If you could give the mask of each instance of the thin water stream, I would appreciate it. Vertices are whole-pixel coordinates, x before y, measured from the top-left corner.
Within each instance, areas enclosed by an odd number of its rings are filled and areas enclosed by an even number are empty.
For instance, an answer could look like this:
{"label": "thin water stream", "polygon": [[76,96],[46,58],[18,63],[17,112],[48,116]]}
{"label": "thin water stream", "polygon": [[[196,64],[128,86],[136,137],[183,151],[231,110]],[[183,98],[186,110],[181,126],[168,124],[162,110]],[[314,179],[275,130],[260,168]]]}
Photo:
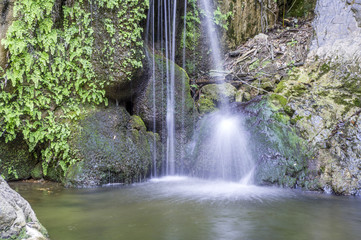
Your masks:
{"label": "thin water stream", "polygon": [[152,239],[161,240],[200,240],[241,239],[258,240],[262,239],[273,240],[291,239],[296,240],[331,240],[358,239],[361,234],[361,199],[357,197],[338,197],[329,195],[265,187],[247,186],[237,183],[209,181],[182,177],[170,177],[159,179],[154,179],[149,182],[125,187],[118,186],[89,189],[64,189],[58,185],[48,184],[11,183],[11,186],[19,192],[29,201],[43,225],[48,229],[52,240],[97,240],[101,239],[114,240]]}

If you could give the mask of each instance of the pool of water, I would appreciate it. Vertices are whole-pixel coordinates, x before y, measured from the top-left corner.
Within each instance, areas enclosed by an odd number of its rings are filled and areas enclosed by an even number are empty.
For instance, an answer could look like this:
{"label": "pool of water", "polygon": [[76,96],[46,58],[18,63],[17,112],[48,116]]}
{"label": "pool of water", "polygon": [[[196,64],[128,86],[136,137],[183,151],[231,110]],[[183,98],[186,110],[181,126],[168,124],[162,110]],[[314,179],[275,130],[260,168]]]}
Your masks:
{"label": "pool of water", "polygon": [[170,240],[213,240],[228,239],[247,240],[278,239],[296,240],[325,239],[329,240],[340,239],[361,239],[361,197],[341,197],[323,194],[302,192],[269,187],[246,186],[241,184],[218,181],[206,181],[197,179],[181,177],[167,177],[129,186],[114,185],[100,188],[84,189],[66,189],[56,184],[48,183],[10,183],[11,186],[30,202],[40,221],[48,230],[52,240],[113,240],[125,239]]}

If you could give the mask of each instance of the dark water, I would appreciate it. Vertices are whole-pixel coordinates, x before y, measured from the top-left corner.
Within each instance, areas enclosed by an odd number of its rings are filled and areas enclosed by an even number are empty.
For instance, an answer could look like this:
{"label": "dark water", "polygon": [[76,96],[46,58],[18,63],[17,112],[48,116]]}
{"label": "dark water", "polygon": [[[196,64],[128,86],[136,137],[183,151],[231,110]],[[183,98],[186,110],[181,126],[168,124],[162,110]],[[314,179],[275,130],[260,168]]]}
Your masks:
{"label": "dark water", "polygon": [[361,239],[361,197],[338,197],[330,195],[261,187],[247,186],[234,183],[218,182],[212,182],[186,178],[166,178],[125,187],[118,186],[89,189],[65,189],[53,184],[11,183],[12,187],[22,194],[31,204],[42,224],[48,229],[51,239],[56,240],[78,240],[147,239],[182,240],[255,239],[301,239],[325,239],[329,240],[340,239]]}

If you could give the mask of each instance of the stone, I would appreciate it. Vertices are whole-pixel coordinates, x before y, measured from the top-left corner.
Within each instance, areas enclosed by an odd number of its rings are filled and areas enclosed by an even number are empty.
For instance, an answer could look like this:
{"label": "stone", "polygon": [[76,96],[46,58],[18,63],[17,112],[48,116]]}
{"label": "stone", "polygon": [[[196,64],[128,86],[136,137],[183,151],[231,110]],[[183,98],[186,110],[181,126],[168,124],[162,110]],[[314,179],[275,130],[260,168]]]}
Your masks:
{"label": "stone", "polygon": [[354,16],[358,24],[358,28],[359,26],[361,29],[361,1],[355,1],[351,8],[352,12],[353,10]]}
{"label": "stone", "polygon": [[307,166],[307,162],[311,155],[306,142],[302,137],[298,136],[296,128],[290,124],[289,117],[283,110],[281,105],[273,104],[268,97],[257,97],[245,105],[239,105],[240,110],[248,113],[244,116],[246,125],[251,137],[249,146],[251,146],[254,160],[257,164],[255,171],[255,180],[258,184],[265,185],[276,185],[288,187],[294,187],[304,185]]}
{"label": "stone", "polygon": [[0,175],[0,239],[13,239],[36,240],[48,240],[48,235],[46,229],[41,225],[36,216],[29,203],[13,190],[12,190]]}
{"label": "stone", "polygon": [[[190,80],[186,72],[176,64],[166,59],[162,55],[154,54],[155,67],[155,75],[156,76],[152,76],[154,71],[150,70],[148,79],[145,85],[145,90],[141,93],[139,97],[134,99],[134,112],[142,118],[146,126],[156,132],[160,135],[163,146],[162,150],[163,154],[162,158],[164,159],[165,155],[167,136],[167,107],[168,103],[167,98],[168,94],[166,72],[166,68],[170,69],[174,67],[174,125],[176,139],[175,148],[177,159],[181,159],[184,154],[183,143],[187,142],[193,135],[194,121],[199,117],[194,102],[190,93],[190,88],[189,84]],[[153,61],[153,55],[149,54],[149,62]],[[153,77],[156,79],[154,87],[153,84]],[[156,92],[153,93],[153,86]],[[147,66],[151,69],[152,69],[152,66]]]}
{"label": "stone", "polygon": [[[361,58],[361,47],[361,28],[354,15],[359,12],[358,10],[358,3],[351,5],[345,5],[345,1],[339,0],[321,0],[317,2],[315,11],[316,15],[315,19],[313,23],[315,31],[315,37],[312,42],[308,56],[308,61],[316,59],[327,59],[331,61],[337,61],[341,58],[343,62],[352,63],[356,60]],[[354,7],[354,12],[350,9]]]}
{"label": "stone", "polygon": [[[152,168],[154,144],[158,154],[160,154],[160,140],[158,134],[151,132],[147,132],[144,124],[142,120],[139,116],[132,116],[122,107],[118,107],[114,105],[106,107],[96,107],[88,106],[84,107],[81,121],[72,124],[72,138],[69,143],[76,158],[80,160],[69,168],[65,175],[63,182],[66,186],[83,187],[96,186],[111,183],[123,183],[127,184],[140,181],[150,176]],[[158,161],[162,158],[157,154]]]}
{"label": "stone", "polygon": [[291,76],[286,80],[281,82],[282,87],[278,87],[279,96],[288,96],[288,102],[284,103],[284,112],[288,109],[292,110],[291,119],[295,128],[309,144],[309,147],[313,149],[315,155],[308,162],[308,169],[310,173],[307,177],[313,181],[317,181],[318,184],[308,186],[314,190],[323,189],[327,189],[335,194],[346,195],[354,195],[360,193],[361,186],[360,182],[361,176],[361,172],[357,166],[360,166],[361,152],[359,148],[361,144],[361,139],[359,139],[361,132],[359,116],[360,114],[360,106],[361,90],[359,87],[361,83],[361,70],[357,62],[349,66],[342,64],[343,61],[347,62],[347,55],[344,59],[338,59],[338,62],[333,63],[326,60],[318,60],[321,62],[313,62],[304,68],[300,68]]}
{"label": "stone", "polygon": [[251,99],[251,94],[248,92],[244,92],[243,99],[246,101],[250,101]]}
{"label": "stone", "polygon": [[224,83],[222,84],[208,84],[201,88],[201,93],[200,98],[206,98],[212,100],[217,103],[221,103],[224,99],[226,99],[230,102],[234,102],[237,90],[235,87],[228,83]]}
{"label": "stone", "polygon": [[218,106],[224,101],[230,102],[234,102],[236,98],[237,89],[235,87],[228,83],[224,83],[222,84],[210,84],[206,85],[201,88],[201,93],[198,102],[197,101],[199,112],[202,114],[211,112],[218,109]]}
{"label": "stone", "polygon": [[240,90],[238,90],[236,94],[235,102],[242,102],[244,99],[244,91]]}
{"label": "stone", "polygon": [[5,178],[5,179],[9,181],[14,180],[18,180],[27,179],[31,178],[31,172],[38,162],[34,157],[32,153],[30,153],[26,142],[19,137],[14,140],[10,142],[6,143],[4,139],[0,137],[0,172]]}

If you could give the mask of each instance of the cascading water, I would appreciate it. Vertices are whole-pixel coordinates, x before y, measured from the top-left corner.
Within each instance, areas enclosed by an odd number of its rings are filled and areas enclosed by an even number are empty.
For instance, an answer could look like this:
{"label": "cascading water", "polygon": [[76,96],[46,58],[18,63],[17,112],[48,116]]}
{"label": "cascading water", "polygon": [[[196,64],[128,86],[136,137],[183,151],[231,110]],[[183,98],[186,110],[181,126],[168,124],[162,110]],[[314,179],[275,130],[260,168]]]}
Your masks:
{"label": "cascading water", "polygon": [[[153,106],[152,110],[153,114],[153,131],[159,131],[156,128],[156,119],[157,114],[163,114],[161,109],[156,109],[156,94],[165,94],[164,98],[166,99],[166,113],[165,118],[166,126],[160,126],[166,128],[166,143],[165,156],[166,156],[164,164],[165,165],[164,174],[169,175],[173,175],[176,173],[175,164],[175,147],[176,143],[175,128],[175,64],[174,66],[176,51],[176,22],[177,0],[154,0],[150,2],[150,8],[148,12],[148,16],[146,36],[147,44],[149,48],[147,56],[149,61],[152,63],[152,82]],[[158,70],[163,75],[157,80],[156,67],[157,62],[155,58],[156,54],[162,55],[165,59],[164,64],[159,64],[162,69]],[[155,152],[157,148],[153,148],[153,176],[157,177],[156,160],[157,155]],[[158,93],[156,89],[156,81],[161,81],[163,85],[163,77],[166,77],[166,86],[162,85]],[[166,90],[164,93],[163,91],[164,86]]]}
{"label": "cascading water", "polygon": [[[153,130],[156,131],[156,116],[161,110],[166,110],[166,131],[158,131],[166,134],[165,167],[163,173],[165,175],[171,175],[183,173],[183,163],[176,163],[176,147],[183,150],[182,142],[176,142],[175,117],[175,62],[177,43],[176,44],[177,16],[177,0],[153,0],[150,4],[147,27],[146,37],[149,50],[148,58],[152,63],[153,105]],[[195,148],[202,152],[202,160],[199,156],[195,156],[195,161],[202,162],[203,166],[209,166],[199,170],[186,169],[195,176],[210,179],[220,179],[238,181],[246,177],[250,178],[253,167],[252,158],[247,146],[248,140],[247,133],[243,125],[242,117],[238,114],[232,114],[229,105],[228,100],[224,99],[220,107],[220,111],[204,117],[202,121],[207,125],[207,141],[199,142],[195,144]],[[213,21],[213,3],[209,0],[200,0],[199,5],[204,13],[204,20],[203,25],[206,30],[206,36],[208,37],[212,67],[218,72],[222,72],[222,65],[221,50],[217,34],[216,26]],[[162,67],[164,64],[165,89],[166,109],[156,109],[155,96],[162,93],[156,92],[156,75],[155,71],[157,62],[155,58],[156,53],[164,57]],[[182,130],[184,130],[184,99],[186,98],[182,96],[182,108],[180,109],[182,117]],[[184,3],[184,16],[187,15],[187,0]],[[183,27],[183,31],[186,31],[186,18],[184,17]],[[183,68],[185,65],[185,49],[183,49]],[[177,161],[182,161],[184,156],[180,154]],[[154,167],[153,176],[157,176],[156,166]],[[154,154],[154,166],[156,163],[156,154]],[[223,91],[221,83],[219,91]],[[183,80],[186,78],[183,73]]]}
{"label": "cascading water", "polygon": [[[232,113],[229,104],[228,99],[221,99],[221,101],[218,112],[208,115],[203,119],[201,124],[204,132],[199,135],[196,139],[196,145],[194,149],[197,149],[198,156],[194,156],[201,162],[203,167],[197,173],[202,177],[213,179],[219,179],[235,181],[240,181],[245,184],[251,183],[254,169],[254,163],[248,146],[249,138],[247,131],[244,126],[242,117],[240,113]],[[215,25],[213,21],[213,5],[211,0],[201,0],[201,5],[205,12],[205,24],[211,52],[213,67],[216,72],[223,72],[220,43],[218,37]],[[220,83],[218,86],[220,92],[225,92],[224,78],[219,78]]]}

